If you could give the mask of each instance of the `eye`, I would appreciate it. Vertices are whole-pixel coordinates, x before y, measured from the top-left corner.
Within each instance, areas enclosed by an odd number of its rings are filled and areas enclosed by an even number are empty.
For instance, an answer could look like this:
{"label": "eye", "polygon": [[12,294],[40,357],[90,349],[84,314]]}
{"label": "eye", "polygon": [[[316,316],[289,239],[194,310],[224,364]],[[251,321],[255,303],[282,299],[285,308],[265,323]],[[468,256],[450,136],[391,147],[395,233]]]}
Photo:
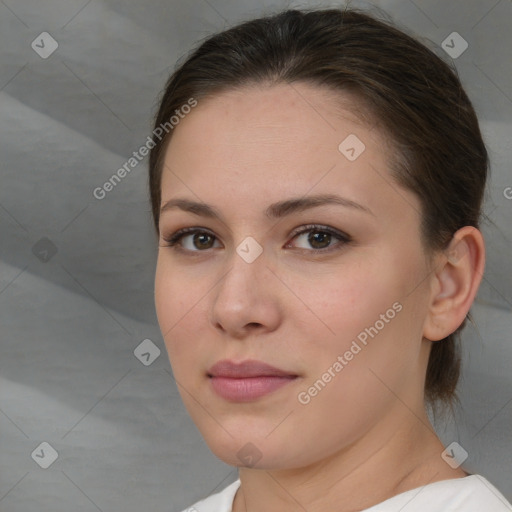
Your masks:
{"label": "eye", "polygon": [[[307,250],[313,248],[309,252],[325,253],[338,249],[352,241],[350,236],[342,232],[326,226],[318,225],[306,225],[297,229],[290,235],[292,240],[299,240],[301,243],[298,248]],[[167,237],[162,237],[166,244],[162,247],[171,247],[178,251],[193,253],[203,252],[209,249],[215,248],[220,246],[219,244],[215,245],[217,238],[212,232],[198,228],[184,228]],[[290,248],[290,242],[284,248]]]}
{"label": "eye", "polygon": [[213,244],[216,237],[211,232],[196,228],[185,228],[176,232],[169,237],[163,237],[163,240],[168,244],[164,247],[172,247],[178,250],[193,252],[200,252],[204,250],[213,248]]}
{"label": "eye", "polygon": [[[351,242],[351,238],[344,233],[326,226],[316,225],[308,225],[298,228],[301,230],[293,232],[293,239],[301,240],[302,244],[301,249],[307,249],[311,247],[316,250],[313,252],[327,252],[336,249],[345,244]],[[337,240],[338,244],[332,244],[333,240]]]}

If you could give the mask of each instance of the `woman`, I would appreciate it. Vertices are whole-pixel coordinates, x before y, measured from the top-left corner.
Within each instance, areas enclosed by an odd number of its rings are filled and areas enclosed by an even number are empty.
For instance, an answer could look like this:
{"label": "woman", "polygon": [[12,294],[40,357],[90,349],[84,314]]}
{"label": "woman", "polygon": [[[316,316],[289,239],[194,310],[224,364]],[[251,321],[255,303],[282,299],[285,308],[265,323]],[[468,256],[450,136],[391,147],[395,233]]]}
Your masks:
{"label": "woman", "polygon": [[160,243],[155,280],[155,300],[158,319],[180,394],[190,415],[214,454],[228,464],[239,467],[239,480],[188,510],[227,512],[266,510],[476,511],[512,509],[500,492],[481,475],[469,475],[462,466],[466,451],[456,442],[445,449],[429,421],[426,407],[454,406],[460,363],[455,337],[463,326],[484,272],[484,241],[477,227],[489,161],[475,113],[455,73],[427,48],[395,28],[359,11],[291,11],[241,24],[206,40],[170,77],[157,114],[153,133],[161,139],[150,154],[150,188],[153,216]]}

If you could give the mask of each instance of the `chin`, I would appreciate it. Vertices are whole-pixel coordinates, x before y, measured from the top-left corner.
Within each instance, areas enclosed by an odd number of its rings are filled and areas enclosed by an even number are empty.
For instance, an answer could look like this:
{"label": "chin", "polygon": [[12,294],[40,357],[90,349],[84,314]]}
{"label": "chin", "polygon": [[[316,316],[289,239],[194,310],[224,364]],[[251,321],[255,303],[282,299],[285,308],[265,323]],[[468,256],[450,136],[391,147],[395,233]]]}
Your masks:
{"label": "chin", "polygon": [[271,429],[268,429],[264,434],[256,436],[243,431],[239,437],[234,436],[232,437],[223,430],[222,438],[217,438],[205,437],[205,440],[211,451],[216,457],[226,464],[235,467],[251,468],[263,470],[278,470],[299,467],[303,464],[307,465],[308,461],[299,459],[309,456],[304,453],[299,454],[294,452],[295,445],[288,446],[285,440],[281,439],[277,436],[271,441],[265,438]]}
{"label": "chin", "polygon": [[239,467],[252,467],[260,469],[269,469],[268,464],[268,448],[266,449],[264,445],[269,443],[265,443],[264,436],[252,436],[251,434],[243,433],[239,436],[231,436],[221,429],[223,433],[218,437],[204,436],[206,442],[213,454],[227,465]]}

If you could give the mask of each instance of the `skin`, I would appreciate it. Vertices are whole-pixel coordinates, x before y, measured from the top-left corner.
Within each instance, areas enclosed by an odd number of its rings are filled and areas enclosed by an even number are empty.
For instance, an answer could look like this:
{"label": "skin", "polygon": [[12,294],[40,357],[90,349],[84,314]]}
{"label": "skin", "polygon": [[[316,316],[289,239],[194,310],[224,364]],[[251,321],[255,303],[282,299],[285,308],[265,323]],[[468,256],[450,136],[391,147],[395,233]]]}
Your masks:
{"label": "skin", "polygon": [[[155,279],[155,308],[174,374],[184,404],[213,453],[228,464],[239,467],[241,486],[235,497],[233,511],[362,510],[395,495],[432,482],[467,476],[462,468],[451,469],[440,456],[444,448],[429,422],[424,405],[424,379],[432,341],[443,339],[461,324],[476,294],[484,266],[484,244],[479,230],[468,226],[457,231],[447,253],[428,254],[420,238],[420,202],[413,193],[398,186],[389,173],[391,153],[389,142],[378,128],[351,113],[355,98],[302,83],[293,85],[253,86],[226,92],[202,101],[175,129],[166,155],[162,179],[162,204],[177,197],[208,203],[220,211],[222,221],[174,208],[161,213],[159,249]],[[206,371],[220,359],[256,359],[298,375],[296,380],[268,395],[248,403],[230,403],[213,392]],[[403,307],[308,404],[301,404],[296,397],[319,379],[365,328],[370,327],[397,301]],[[277,219],[268,219],[263,212],[273,202],[325,193],[341,195],[370,209],[372,213],[337,205],[323,205]],[[308,233],[294,236],[293,229],[309,224],[321,224],[350,235],[350,243],[323,237],[316,246],[308,242]],[[181,240],[182,251],[168,246],[164,239],[183,227],[198,227],[213,234],[196,241],[190,233]],[[350,162],[337,148],[349,134],[355,134],[367,146],[357,159]],[[256,260],[248,264],[235,250],[248,235],[254,238],[264,250]],[[236,453],[249,442],[257,448],[260,459],[250,467]]]}

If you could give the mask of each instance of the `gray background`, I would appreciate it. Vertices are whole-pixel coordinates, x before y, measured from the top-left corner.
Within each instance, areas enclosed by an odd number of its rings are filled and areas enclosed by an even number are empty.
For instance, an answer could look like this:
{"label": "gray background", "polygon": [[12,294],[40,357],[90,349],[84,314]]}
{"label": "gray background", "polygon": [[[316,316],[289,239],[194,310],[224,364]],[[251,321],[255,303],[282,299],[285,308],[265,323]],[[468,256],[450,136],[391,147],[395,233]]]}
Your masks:
{"label": "gray background", "polygon": [[[47,511],[102,512],[152,510],[176,512],[236,479],[237,472],[213,457],[181,404],[157,323],[153,300],[153,282],[156,248],[147,195],[147,158],[101,201],[91,195],[146,141],[159,94],[177,59],[198,40],[233,23],[285,7],[333,6],[337,3],[211,0],[172,1],[98,0],[0,0],[0,235],[0,510],[7,512]],[[512,2],[508,0],[391,0],[375,3],[389,13],[398,25],[427,40],[449,61],[440,44],[453,30],[459,32],[470,45],[454,62],[479,115],[492,160],[492,171],[485,208],[488,219],[482,228],[488,245],[487,269],[473,312],[477,327],[469,325],[464,334],[465,358],[461,395],[463,407],[454,421],[436,426],[445,444],[458,441],[470,455],[465,467],[484,475],[512,500],[512,389],[511,364],[512,290],[511,256],[512,200],[506,198],[506,188],[512,186],[511,162],[512,78],[510,56],[512,49]],[[60,45],[51,56],[44,60],[30,46],[46,30]],[[162,353],[147,367],[133,353],[143,339],[150,339]],[[30,455],[45,441],[59,453],[56,461],[45,470]]]}

